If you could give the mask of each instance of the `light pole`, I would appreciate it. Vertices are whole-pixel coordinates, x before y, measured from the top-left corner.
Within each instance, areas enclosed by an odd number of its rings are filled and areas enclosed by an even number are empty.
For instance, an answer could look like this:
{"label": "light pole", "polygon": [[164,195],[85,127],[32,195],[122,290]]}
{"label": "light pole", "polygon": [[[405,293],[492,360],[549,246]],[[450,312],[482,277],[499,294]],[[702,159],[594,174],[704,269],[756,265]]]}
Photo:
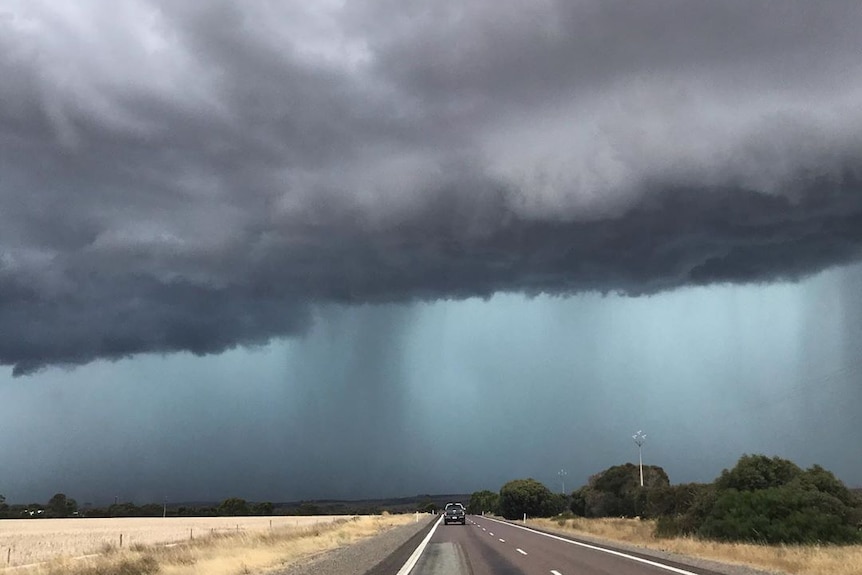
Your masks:
{"label": "light pole", "polygon": [[640,486],[643,487],[644,485],[643,473],[642,456],[642,446],[647,436],[639,429],[634,436],[633,434],[633,441],[637,444],[639,451],[639,459],[640,481]]}
{"label": "light pole", "polygon": [[565,478],[567,474],[566,470],[561,469],[558,473],[558,475],[560,478],[562,486],[562,493],[564,494],[566,493],[565,486]]}

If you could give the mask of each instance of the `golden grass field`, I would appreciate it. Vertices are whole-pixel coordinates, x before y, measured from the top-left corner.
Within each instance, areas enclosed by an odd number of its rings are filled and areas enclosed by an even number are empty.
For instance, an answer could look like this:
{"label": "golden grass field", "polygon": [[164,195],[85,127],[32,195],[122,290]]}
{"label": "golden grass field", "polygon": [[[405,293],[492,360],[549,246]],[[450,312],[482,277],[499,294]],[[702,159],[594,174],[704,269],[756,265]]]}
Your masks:
{"label": "golden grass field", "polygon": [[[337,521],[342,525],[349,518],[332,516],[298,517],[274,516],[268,517],[149,518],[67,519],[9,520],[0,521],[0,567],[30,565],[65,558],[72,558],[93,554],[103,554],[108,551],[115,555],[123,551],[163,546],[169,544],[236,540],[241,541],[256,536],[288,535],[295,536],[306,532],[310,528],[318,529]],[[122,534],[122,548],[119,542]]]}
{"label": "golden grass field", "polygon": [[741,543],[723,543],[701,540],[689,537],[662,539],[654,537],[655,521],[628,519],[592,519],[576,518],[563,521],[548,519],[532,519],[529,524],[551,531],[569,534],[591,536],[669,552],[797,575],[862,575],[862,545],[842,546],[812,546],[795,545],[769,546]]}

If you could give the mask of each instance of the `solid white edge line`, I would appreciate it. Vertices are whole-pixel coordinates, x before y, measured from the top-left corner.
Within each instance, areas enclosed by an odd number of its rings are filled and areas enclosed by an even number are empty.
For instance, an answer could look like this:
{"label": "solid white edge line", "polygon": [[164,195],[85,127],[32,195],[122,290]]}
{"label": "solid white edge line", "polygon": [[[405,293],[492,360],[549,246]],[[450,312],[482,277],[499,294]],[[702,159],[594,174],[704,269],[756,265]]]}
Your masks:
{"label": "solid white edge line", "polygon": [[441,516],[420,544],[414,551],[405,563],[399,570],[396,575],[408,575],[415,565],[428,544],[436,529],[443,520],[443,516]]}
{"label": "solid white edge line", "polygon": [[681,569],[621,552],[567,539],[563,537],[542,532],[515,524],[486,517],[486,519],[527,531],[550,538],[593,550],[624,558],[663,569],[681,575],[699,575],[696,573]]}

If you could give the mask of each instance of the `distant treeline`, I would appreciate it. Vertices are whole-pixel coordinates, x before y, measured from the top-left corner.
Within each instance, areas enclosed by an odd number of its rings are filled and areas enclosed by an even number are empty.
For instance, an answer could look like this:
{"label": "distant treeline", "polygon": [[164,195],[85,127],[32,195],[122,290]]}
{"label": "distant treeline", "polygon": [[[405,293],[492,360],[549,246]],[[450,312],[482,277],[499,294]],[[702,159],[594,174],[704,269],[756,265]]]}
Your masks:
{"label": "distant treeline", "polygon": [[638,466],[630,463],[611,467],[592,476],[586,485],[567,495],[555,494],[533,478],[509,481],[497,493],[487,490],[472,494],[468,508],[469,513],[493,512],[510,519],[520,519],[525,513],[532,517],[574,516],[591,517],[619,517],[656,519],[656,535],[663,538],[684,535],[723,541],[743,541],[770,544],[795,543],[862,543],[862,498],[858,490],[850,490],[829,471],[817,465],[804,470],[789,460],[761,455],[743,455],[732,470],[725,469],[712,483],[694,483],[671,485],[667,473],[659,466],[643,466],[643,487]]}
{"label": "distant treeline", "polygon": [[[80,517],[102,518],[107,517],[151,517],[174,516],[205,516],[272,515],[274,510],[273,504],[269,502],[252,503],[239,498],[229,498],[216,505],[186,506],[187,505],[170,506],[152,503],[140,505],[129,502],[116,503],[105,507],[98,507],[90,505],[79,506],[75,499],[67,497],[64,493],[57,493],[45,504],[37,503],[9,505],[5,503],[5,498],[0,494],[0,518],[26,518],[30,519]],[[296,509],[298,514],[306,510],[301,506]]]}
{"label": "distant treeline", "polygon": [[188,503],[182,504],[149,503],[140,505],[130,502],[119,502],[107,506],[79,505],[76,500],[58,492],[46,503],[15,504],[7,505],[4,497],[0,494],[0,518],[27,519],[73,517],[188,517],[278,515],[299,516],[326,515],[355,515],[389,513],[408,513],[418,510],[435,511],[449,501],[467,501],[469,495],[419,495],[410,497],[353,501],[331,500],[301,501],[275,503],[269,502],[250,502],[240,498],[229,498],[217,503]]}

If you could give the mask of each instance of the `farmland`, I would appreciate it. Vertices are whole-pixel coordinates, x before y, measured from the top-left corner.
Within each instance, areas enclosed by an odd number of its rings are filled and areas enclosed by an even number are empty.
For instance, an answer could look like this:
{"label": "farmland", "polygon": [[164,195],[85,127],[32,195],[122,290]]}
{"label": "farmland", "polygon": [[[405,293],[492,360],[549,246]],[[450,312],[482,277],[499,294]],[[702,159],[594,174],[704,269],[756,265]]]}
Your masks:
{"label": "farmland", "polygon": [[339,518],[335,516],[300,517],[294,516],[276,516],[272,517],[146,518],[74,519],[5,520],[0,522],[0,566],[19,566],[44,562],[59,557],[76,557],[98,553],[113,549],[170,544],[208,536],[236,533],[252,534],[294,527],[301,528],[323,523],[330,523]]}

